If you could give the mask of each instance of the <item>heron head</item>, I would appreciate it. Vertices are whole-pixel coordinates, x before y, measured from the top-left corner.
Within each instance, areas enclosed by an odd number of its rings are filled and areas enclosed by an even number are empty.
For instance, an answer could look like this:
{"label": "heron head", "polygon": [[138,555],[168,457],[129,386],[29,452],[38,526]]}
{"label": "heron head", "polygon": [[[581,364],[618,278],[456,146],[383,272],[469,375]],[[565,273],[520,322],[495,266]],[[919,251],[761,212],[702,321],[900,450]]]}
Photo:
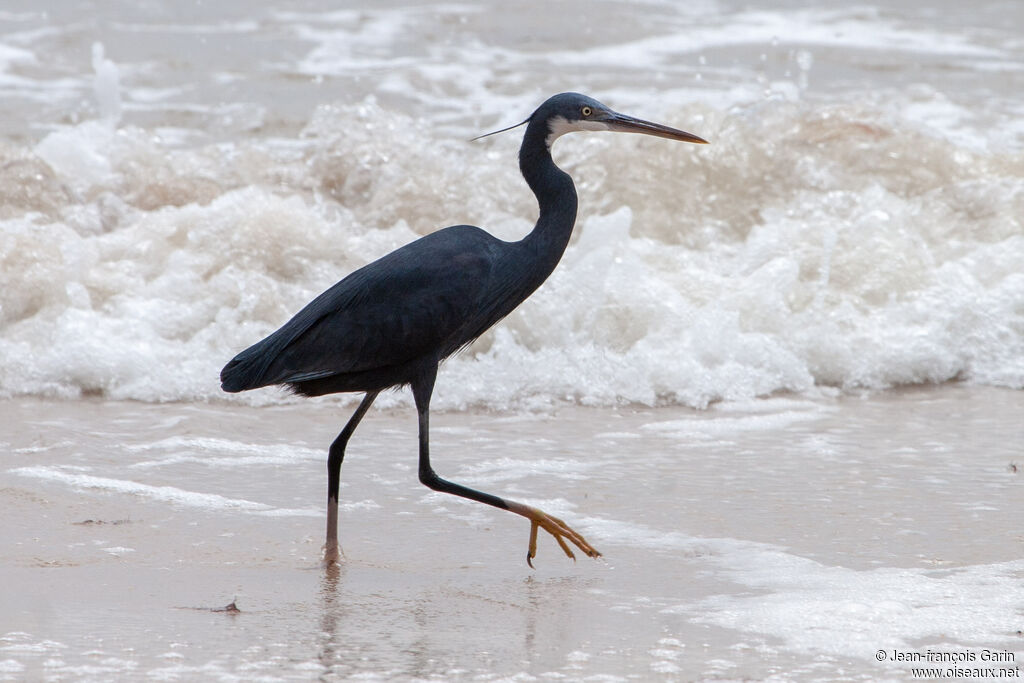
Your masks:
{"label": "heron head", "polygon": [[550,98],[535,111],[530,120],[538,118],[546,121],[549,132],[545,140],[549,149],[557,138],[564,134],[575,131],[599,131],[630,132],[650,135],[692,143],[707,144],[704,139],[681,130],[639,119],[616,112],[600,102],[585,95],[570,92],[557,95]]}
{"label": "heron head", "polygon": [[588,96],[572,92],[567,92],[552,96],[538,107],[531,116],[521,123],[478,137],[484,137],[526,124],[546,126],[545,142],[549,149],[557,138],[567,133],[575,131],[606,131],[639,133],[699,144],[708,144],[704,139],[681,130],[639,119],[616,112],[600,102]]}

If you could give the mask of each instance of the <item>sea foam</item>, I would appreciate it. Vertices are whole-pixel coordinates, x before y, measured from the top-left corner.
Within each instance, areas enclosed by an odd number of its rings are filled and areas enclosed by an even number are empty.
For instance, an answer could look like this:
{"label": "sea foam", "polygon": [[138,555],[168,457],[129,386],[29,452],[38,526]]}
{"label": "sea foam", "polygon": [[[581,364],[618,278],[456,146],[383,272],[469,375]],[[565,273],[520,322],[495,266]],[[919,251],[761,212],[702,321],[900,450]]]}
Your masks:
{"label": "sea foam", "polygon": [[215,494],[190,491],[170,486],[156,486],[127,480],[96,476],[47,466],[33,466],[12,469],[11,472],[18,475],[63,484],[76,489],[88,489],[141,497],[146,499],[189,507],[220,511],[233,511],[272,516],[319,516],[322,512],[312,509],[285,509],[258,502],[241,499],[234,499]]}
{"label": "sea foam", "polygon": [[[874,388],[957,379],[1017,388],[1024,386],[1024,181],[1018,152],[982,153],[927,135],[864,105],[819,107],[780,102],[730,114],[697,105],[668,113],[668,118],[713,140],[707,148],[612,136],[581,136],[555,148],[556,158],[578,179],[582,211],[573,242],[550,280],[504,322],[446,365],[438,385],[438,407],[537,407],[564,400],[590,405],[679,403],[692,406],[823,387]],[[318,111],[296,146],[279,146],[254,141],[190,149],[168,149],[144,130],[94,120],[54,132],[32,149],[12,152],[20,160],[48,168],[39,186],[17,197],[24,209],[0,222],[0,389],[6,394],[78,395],[85,393],[153,401],[219,398],[218,370],[233,354],[272,331],[312,297],[351,270],[447,222],[479,222],[507,240],[526,234],[536,207],[514,169],[514,140],[472,145],[432,139],[423,124],[369,102],[356,106],[327,106]],[[270,389],[247,399],[259,402],[288,400]]]}
{"label": "sea foam", "polygon": [[[676,28],[617,22],[615,34],[544,54],[568,73],[598,64],[617,76],[596,94],[616,108],[691,130],[713,143],[697,147],[637,136],[575,135],[558,140],[554,158],[576,178],[581,208],[574,238],[551,279],[514,313],[443,367],[435,407],[545,408],[556,402],[707,405],[714,401],[960,380],[1024,388],[1024,167],[1017,104],[995,92],[986,107],[952,98],[930,83],[876,89],[871,59],[954,60],[985,90],[986,74],[1019,71],[1018,43],[998,31],[956,33],[925,23],[895,21],[870,10],[739,11],[722,18],[694,5]],[[316,13],[271,11],[260,20],[195,25],[196,32],[244,41],[267,25],[296,36],[307,47],[279,64],[246,67],[270,88],[290,88],[296,76],[316,79],[300,90],[319,97],[322,78],[337,77],[361,95],[308,107],[298,120],[273,128],[288,103],[225,102],[218,90],[234,77],[218,71],[186,84],[154,64],[118,64],[124,44],[90,42],[77,78],[31,80],[17,71],[41,66],[40,45],[0,46],[0,74],[21,97],[40,87],[55,97],[69,90],[92,103],[27,141],[16,137],[0,147],[0,395],[102,396],[150,401],[215,399],[268,403],[293,400],[274,388],[228,398],[218,388],[219,369],[236,353],[271,332],[337,279],[390,250],[448,224],[475,223],[508,240],[529,232],[537,207],[516,169],[516,133],[467,144],[473,134],[522,119],[541,98],[508,86],[506,71],[533,73],[540,89],[551,69],[537,68],[532,52],[454,39],[442,47],[418,34],[446,26],[450,37],[482,29],[489,12],[447,6],[436,13],[417,10]],[[855,68],[863,81],[811,95],[822,70]],[[754,65],[715,66],[717,52],[750,45],[765,49]],[[194,86],[218,91],[190,104],[178,102]],[[408,402],[406,394],[388,394],[381,403]],[[668,80],[651,81],[649,62]]]}

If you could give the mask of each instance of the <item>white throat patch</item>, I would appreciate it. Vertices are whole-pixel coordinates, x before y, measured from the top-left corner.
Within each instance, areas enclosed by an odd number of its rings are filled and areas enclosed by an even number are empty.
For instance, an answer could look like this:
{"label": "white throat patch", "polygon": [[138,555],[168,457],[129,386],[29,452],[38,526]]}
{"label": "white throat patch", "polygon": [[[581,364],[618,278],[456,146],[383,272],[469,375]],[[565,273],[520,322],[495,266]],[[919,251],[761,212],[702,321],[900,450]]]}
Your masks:
{"label": "white throat patch", "polygon": [[575,131],[601,131],[609,129],[608,125],[602,122],[579,120],[571,122],[565,118],[557,115],[548,121],[549,133],[546,139],[546,144],[549,150],[554,141],[559,137],[567,133]]}

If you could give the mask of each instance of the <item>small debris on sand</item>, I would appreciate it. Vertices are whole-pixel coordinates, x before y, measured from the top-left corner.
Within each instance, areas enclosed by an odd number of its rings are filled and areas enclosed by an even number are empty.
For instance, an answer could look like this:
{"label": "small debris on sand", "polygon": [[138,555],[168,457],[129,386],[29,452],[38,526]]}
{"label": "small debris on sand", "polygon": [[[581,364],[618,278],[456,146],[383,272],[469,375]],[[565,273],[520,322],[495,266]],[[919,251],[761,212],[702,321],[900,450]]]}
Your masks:
{"label": "small debris on sand", "polygon": [[222,607],[179,607],[176,609],[182,609],[211,612],[237,614],[242,612],[236,605],[237,598],[230,603]]}
{"label": "small debris on sand", "polygon": [[123,519],[107,521],[108,520],[99,520],[87,519],[82,521],[72,523],[75,525],[87,526],[92,525],[119,525],[132,523],[130,519]]}

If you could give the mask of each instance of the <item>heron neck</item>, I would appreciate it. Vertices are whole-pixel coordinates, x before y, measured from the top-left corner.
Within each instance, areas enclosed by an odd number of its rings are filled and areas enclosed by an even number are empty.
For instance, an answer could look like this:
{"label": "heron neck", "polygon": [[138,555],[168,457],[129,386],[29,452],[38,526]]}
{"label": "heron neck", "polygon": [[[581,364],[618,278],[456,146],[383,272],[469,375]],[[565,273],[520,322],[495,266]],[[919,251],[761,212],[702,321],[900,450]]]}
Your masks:
{"label": "heron neck", "polygon": [[576,218],[578,202],[572,178],[554,163],[546,139],[549,134],[545,121],[531,121],[524,136],[519,156],[521,172],[537,199],[539,207],[539,217],[533,230],[521,243],[534,254],[538,275],[541,281],[547,277],[558,263],[570,239]]}

